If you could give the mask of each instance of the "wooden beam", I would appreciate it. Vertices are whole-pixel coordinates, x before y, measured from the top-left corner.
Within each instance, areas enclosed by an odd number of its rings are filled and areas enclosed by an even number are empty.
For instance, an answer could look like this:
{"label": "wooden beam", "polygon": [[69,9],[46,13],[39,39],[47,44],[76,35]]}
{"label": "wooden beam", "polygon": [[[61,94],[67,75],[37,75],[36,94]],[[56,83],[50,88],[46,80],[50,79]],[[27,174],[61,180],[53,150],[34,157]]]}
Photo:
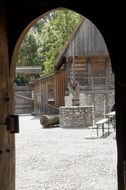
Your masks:
{"label": "wooden beam", "polygon": [[16,96],[20,98],[25,99],[30,101],[34,101],[32,100],[34,99],[26,97],[22,95],[15,93],[15,97]]}

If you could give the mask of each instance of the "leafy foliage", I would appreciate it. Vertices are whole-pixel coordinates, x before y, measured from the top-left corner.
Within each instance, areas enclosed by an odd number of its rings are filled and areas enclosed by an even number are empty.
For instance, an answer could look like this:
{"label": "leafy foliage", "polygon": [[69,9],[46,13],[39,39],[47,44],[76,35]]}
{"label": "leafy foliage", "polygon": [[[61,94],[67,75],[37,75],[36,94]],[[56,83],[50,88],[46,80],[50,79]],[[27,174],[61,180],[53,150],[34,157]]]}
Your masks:
{"label": "leafy foliage", "polygon": [[18,60],[17,64],[20,65],[35,65],[36,63],[37,54],[38,44],[37,45],[36,40],[33,35],[29,33],[30,34],[26,35],[21,46],[19,53]]}
{"label": "leafy foliage", "polygon": [[20,65],[41,65],[42,69],[42,74],[45,75],[49,74],[53,72],[53,65],[60,51],[64,44],[68,39],[70,35],[73,31],[80,20],[80,15],[72,11],[68,10],[57,10],[55,11],[50,13],[36,23],[29,31],[25,37],[21,46],[19,53],[17,64]]}

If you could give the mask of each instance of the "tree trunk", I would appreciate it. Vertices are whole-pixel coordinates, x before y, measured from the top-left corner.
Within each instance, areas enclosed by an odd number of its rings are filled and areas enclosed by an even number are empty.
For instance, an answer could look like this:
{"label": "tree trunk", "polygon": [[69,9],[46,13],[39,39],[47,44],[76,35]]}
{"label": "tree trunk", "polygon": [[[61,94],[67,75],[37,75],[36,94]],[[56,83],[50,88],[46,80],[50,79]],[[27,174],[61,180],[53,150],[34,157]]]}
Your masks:
{"label": "tree trunk", "polygon": [[59,116],[57,115],[49,116],[51,115],[44,115],[40,118],[40,122],[43,127],[49,127],[50,126],[59,124]]}

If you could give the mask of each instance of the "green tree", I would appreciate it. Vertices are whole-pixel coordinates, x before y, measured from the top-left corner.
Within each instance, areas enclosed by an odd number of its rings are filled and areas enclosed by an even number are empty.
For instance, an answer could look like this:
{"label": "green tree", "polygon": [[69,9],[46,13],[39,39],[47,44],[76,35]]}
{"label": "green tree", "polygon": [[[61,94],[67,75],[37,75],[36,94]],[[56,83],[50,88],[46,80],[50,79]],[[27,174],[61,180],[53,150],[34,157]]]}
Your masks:
{"label": "green tree", "polygon": [[50,14],[50,18],[48,21],[44,26],[42,29],[41,35],[40,39],[41,38],[43,42],[42,46],[43,46],[42,50],[43,58],[43,65],[44,69],[43,73],[46,74],[52,73],[53,71],[53,65],[61,49],[65,43],[68,39],[71,33],[73,32],[77,25],[80,20],[80,15],[72,11],[68,10],[59,10],[54,12],[56,13],[51,15]]}
{"label": "green tree", "polygon": [[38,53],[39,43],[38,45],[35,37],[33,34],[34,33],[30,31],[25,37],[22,43],[19,51],[17,64],[20,65],[28,65],[26,66],[35,65],[41,65],[41,60],[39,55],[38,57]]}
{"label": "green tree", "polygon": [[80,20],[80,15],[72,11],[68,10],[57,10],[55,11],[50,13],[40,20],[33,26],[24,39],[24,40],[21,46],[18,59],[18,65],[41,65],[42,67],[42,74],[45,75],[49,74],[53,72],[53,66],[56,59],[61,49],[65,43],[68,39],[71,33],[73,32]]}

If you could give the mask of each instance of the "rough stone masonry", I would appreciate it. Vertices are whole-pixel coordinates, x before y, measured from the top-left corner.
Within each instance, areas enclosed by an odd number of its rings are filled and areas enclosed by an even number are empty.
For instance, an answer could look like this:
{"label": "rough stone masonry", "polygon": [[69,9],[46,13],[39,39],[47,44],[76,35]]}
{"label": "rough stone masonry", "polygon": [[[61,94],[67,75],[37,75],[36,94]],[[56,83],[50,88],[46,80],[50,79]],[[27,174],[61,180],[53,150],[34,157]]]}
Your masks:
{"label": "rough stone masonry", "polygon": [[74,128],[81,128],[88,127],[93,125],[93,106],[63,106],[59,108],[59,123],[60,127],[67,128],[71,127]]}

